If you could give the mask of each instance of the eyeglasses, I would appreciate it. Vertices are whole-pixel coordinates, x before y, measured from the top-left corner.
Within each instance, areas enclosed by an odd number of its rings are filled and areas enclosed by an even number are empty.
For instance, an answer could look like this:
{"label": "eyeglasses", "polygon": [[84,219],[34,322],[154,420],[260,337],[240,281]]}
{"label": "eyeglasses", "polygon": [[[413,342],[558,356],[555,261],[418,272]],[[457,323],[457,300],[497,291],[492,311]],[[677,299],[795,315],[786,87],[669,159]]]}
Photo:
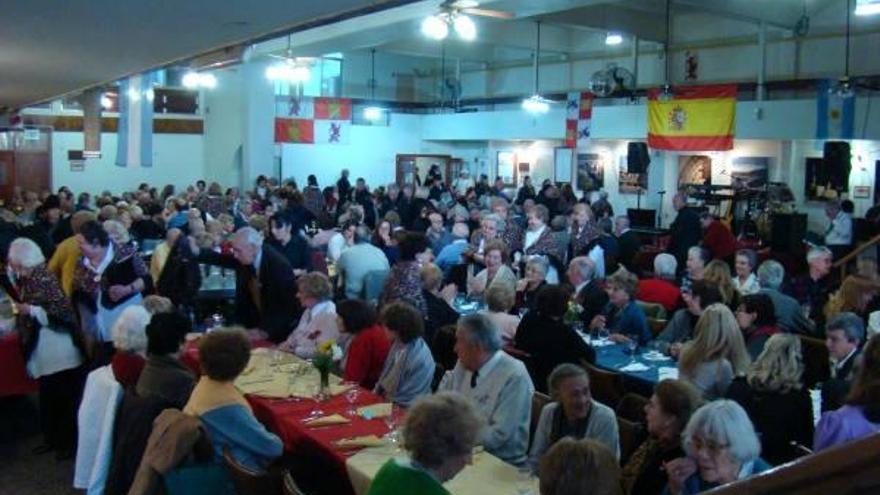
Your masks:
{"label": "eyeglasses", "polygon": [[704,449],[711,454],[715,454],[729,447],[729,444],[725,444],[719,443],[713,440],[704,440],[699,437],[692,437],[689,442],[691,449],[696,452]]}

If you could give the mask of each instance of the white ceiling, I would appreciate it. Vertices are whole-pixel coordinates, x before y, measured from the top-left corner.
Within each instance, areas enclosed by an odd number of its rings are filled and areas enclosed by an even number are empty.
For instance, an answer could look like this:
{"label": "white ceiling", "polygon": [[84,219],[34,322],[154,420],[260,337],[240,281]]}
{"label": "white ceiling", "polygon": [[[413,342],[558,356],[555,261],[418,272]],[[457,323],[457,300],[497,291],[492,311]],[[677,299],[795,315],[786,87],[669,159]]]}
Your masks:
{"label": "white ceiling", "polygon": [[283,30],[408,3],[413,0],[159,0],[12,0],[0,2],[0,107],[21,107],[71,92],[118,79],[127,75],[219,48]]}

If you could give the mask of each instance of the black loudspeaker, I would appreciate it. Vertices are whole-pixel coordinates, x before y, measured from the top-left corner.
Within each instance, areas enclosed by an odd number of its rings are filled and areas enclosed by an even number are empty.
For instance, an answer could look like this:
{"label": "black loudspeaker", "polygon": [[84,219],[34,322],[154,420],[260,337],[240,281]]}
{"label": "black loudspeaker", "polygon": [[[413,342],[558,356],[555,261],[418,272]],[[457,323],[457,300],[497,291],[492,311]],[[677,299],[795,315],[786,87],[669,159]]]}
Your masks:
{"label": "black loudspeaker", "polygon": [[801,246],[806,233],[807,221],[807,214],[773,214],[771,217],[771,246],[772,250],[780,252],[796,252]]}
{"label": "black loudspeaker", "polygon": [[650,157],[648,151],[647,144],[642,142],[629,142],[628,146],[627,163],[628,173],[634,173],[641,174],[646,173],[650,161]]}
{"label": "black loudspeaker", "polygon": [[655,220],[656,210],[652,209],[637,209],[627,208],[627,215],[630,221],[631,227],[650,228],[655,228]]}
{"label": "black loudspeaker", "polygon": [[823,157],[825,168],[831,187],[838,191],[847,191],[851,166],[851,151],[849,142],[837,141],[826,141],[824,144]]}

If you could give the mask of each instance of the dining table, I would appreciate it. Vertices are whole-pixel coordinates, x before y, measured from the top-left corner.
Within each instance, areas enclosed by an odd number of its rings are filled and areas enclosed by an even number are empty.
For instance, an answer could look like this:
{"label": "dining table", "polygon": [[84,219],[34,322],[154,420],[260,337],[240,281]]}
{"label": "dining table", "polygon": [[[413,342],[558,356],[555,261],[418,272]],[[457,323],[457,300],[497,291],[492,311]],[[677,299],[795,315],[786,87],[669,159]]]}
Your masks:
{"label": "dining table", "polygon": [[678,379],[678,369],[675,360],[659,351],[648,348],[638,347],[634,350],[622,343],[616,343],[606,338],[598,338],[582,333],[581,337],[596,351],[596,365],[601,368],[621,374],[624,379],[624,387],[629,391],[648,397],[653,394],[653,388],[663,379]]}

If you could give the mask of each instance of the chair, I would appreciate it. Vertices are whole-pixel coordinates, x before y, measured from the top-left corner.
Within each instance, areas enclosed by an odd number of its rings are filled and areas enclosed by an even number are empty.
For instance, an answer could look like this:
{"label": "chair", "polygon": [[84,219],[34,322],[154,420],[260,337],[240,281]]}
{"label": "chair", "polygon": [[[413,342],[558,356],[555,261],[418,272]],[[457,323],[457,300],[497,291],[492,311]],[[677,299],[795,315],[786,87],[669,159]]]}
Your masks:
{"label": "chair", "polygon": [[324,274],[328,274],[328,269],[326,257],[324,252],[319,250],[315,250],[311,252],[310,259],[312,268],[312,272],[313,271],[319,272]]}
{"label": "chair", "polygon": [[535,391],[533,394],[531,404],[530,438],[531,439],[533,438],[539,421],[541,412],[546,404],[550,403],[552,401],[551,397],[541,392]]}
{"label": "chair", "polygon": [[621,374],[605,370],[597,367],[583,360],[582,365],[587,371],[590,381],[590,387],[593,398],[612,408],[615,408],[625,393],[623,378]]}
{"label": "chair", "polygon": [[637,300],[636,303],[642,310],[645,315],[647,319],[666,319],[668,315],[666,309],[661,304],[648,302]]}
{"label": "chair", "polygon": [[617,416],[632,422],[646,424],[646,419],[644,409],[649,400],[641,395],[633,393],[626,393],[621,399],[616,409]]}
{"label": "chair", "polygon": [[227,446],[224,450],[223,460],[236,491],[237,495],[271,495],[280,493],[282,488],[283,480],[283,473],[276,471],[269,471],[263,472],[255,471],[238,463],[232,456]]}
{"label": "chair", "polygon": [[668,323],[668,320],[662,319],[648,318],[647,321],[651,332],[655,339],[666,327]]}
{"label": "chair", "polygon": [[364,277],[363,284],[363,291],[364,299],[369,302],[375,304],[378,300],[383,290],[386,280],[390,274],[390,270],[376,270],[368,272]]}
{"label": "chair", "polygon": [[811,388],[816,384],[827,380],[830,376],[829,356],[827,347],[823,340],[803,335],[798,335],[801,341],[804,366],[804,383],[806,387]]}
{"label": "chair", "polygon": [[283,495],[306,495],[297,485],[289,471],[283,476],[283,482],[282,491]]}
{"label": "chair", "polygon": [[620,464],[625,465],[629,458],[647,437],[647,433],[641,423],[634,422],[618,417],[617,419],[619,432],[620,454]]}
{"label": "chair", "polygon": [[455,342],[455,335],[456,327],[453,325],[446,325],[438,329],[429,345],[436,364],[440,365],[445,369],[453,369],[457,361],[457,356],[454,350]]}

